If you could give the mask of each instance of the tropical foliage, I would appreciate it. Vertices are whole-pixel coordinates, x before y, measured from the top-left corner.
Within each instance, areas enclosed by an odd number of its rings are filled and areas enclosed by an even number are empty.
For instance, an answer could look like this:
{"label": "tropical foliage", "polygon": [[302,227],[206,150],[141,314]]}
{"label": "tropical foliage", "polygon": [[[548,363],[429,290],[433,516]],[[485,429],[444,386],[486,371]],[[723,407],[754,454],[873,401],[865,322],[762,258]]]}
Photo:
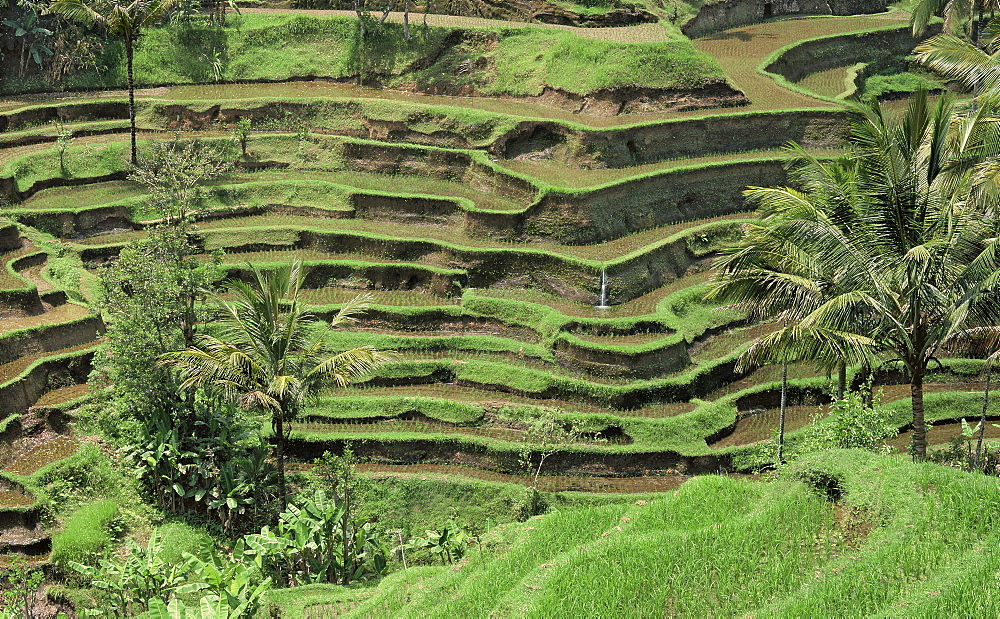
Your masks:
{"label": "tropical foliage", "polygon": [[277,481],[274,465],[266,461],[266,448],[251,430],[251,426],[237,417],[231,406],[214,402],[196,402],[194,408],[180,414],[173,414],[162,408],[155,411],[144,423],[132,454],[141,478],[152,491],[158,505],[169,512],[205,518],[216,522],[223,532],[228,535],[259,526],[273,517],[272,503],[276,496]]}
{"label": "tropical foliage", "polygon": [[826,164],[804,156],[793,164],[793,177],[803,188],[748,189],[747,197],[761,207],[762,223],[748,226],[746,241],[720,259],[715,295],[780,318],[784,326],[755,344],[743,357],[743,363],[757,363],[771,359],[842,359],[874,366],[886,355],[901,359],[911,379],[914,456],[926,457],[922,381],[932,358],[971,329],[1000,325],[1000,309],[993,301],[1000,278],[1000,266],[996,254],[998,223],[992,204],[995,160],[1000,136],[989,106],[957,116],[946,99],[931,108],[925,93],[915,97],[899,124],[887,118],[877,102],[857,110],[850,153],[844,160]]}
{"label": "tropical foliage", "polygon": [[367,306],[363,296],[344,306],[324,328],[300,300],[305,273],[300,261],[291,265],[271,271],[251,270],[252,285],[239,280],[229,281],[227,289],[233,300],[217,297],[219,332],[217,336],[203,335],[194,347],[163,355],[163,363],[174,369],[181,380],[181,390],[202,388],[229,401],[248,411],[270,415],[275,442],[281,505],[285,507],[286,487],[284,469],[284,446],[290,430],[289,422],[300,412],[307,398],[322,387],[331,384],[343,386],[369,374],[390,357],[368,346],[337,352],[330,349],[325,337],[331,329],[348,324]]}

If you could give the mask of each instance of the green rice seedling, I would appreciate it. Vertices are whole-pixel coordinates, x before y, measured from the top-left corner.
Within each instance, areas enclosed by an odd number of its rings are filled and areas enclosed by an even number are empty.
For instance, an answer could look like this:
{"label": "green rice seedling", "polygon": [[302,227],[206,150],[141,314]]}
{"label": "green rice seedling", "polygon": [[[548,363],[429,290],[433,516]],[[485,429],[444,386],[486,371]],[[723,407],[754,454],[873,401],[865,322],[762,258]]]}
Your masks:
{"label": "green rice seedling", "polygon": [[93,563],[104,555],[113,541],[112,526],[119,513],[118,507],[113,500],[101,500],[83,506],[68,517],[63,525],[62,531],[53,537],[51,561],[57,565],[65,567],[71,562],[84,563]]}

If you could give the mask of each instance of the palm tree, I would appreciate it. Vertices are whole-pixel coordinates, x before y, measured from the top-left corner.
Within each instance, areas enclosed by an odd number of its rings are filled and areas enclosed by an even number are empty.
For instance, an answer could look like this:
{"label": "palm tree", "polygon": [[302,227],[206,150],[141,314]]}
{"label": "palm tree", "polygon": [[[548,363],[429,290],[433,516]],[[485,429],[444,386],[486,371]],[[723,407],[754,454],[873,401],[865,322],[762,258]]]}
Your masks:
{"label": "palm tree", "polygon": [[131,143],[131,165],[137,165],[136,124],[133,59],[135,43],[143,29],[153,24],[179,4],[183,0],[131,0],[131,2],[120,2],[116,0],[54,0],[47,11],[60,14],[68,19],[102,27],[112,36],[123,40],[126,54]]}
{"label": "palm tree", "polygon": [[950,34],[939,34],[921,43],[914,51],[914,57],[919,63],[949,79],[956,80],[966,87],[973,89],[977,98],[982,93],[996,92],[1000,86],[1000,40],[997,36],[1000,25],[993,21],[979,44],[973,44],[957,36]]}
{"label": "palm tree", "polygon": [[983,30],[985,12],[989,12],[991,16],[1000,8],[1000,1],[996,0],[920,0],[912,9],[911,25],[914,36],[923,34],[933,18],[938,15],[944,15],[944,29],[947,33],[964,35],[973,46],[979,47]]}
{"label": "palm tree", "polygon": [[[982,201],[973,200],[982,169],[1000,149],[994,130],[971,126],[979,117],[955,118],[948,100],[931,109],[924,92],[915,97],[900,123],[886,121],[877,102],[858,109],[846,171],[813,160],[814,176],[846,179],[851,192],[831,199],[817,189],[750,189],[747,196],[763,208],[763,222],[750,229],[744,244],[721,261],[716,294],[780,311],[787,325],[754,344],[741,361],[751,363],[777,358],[828,359],[833,355],[846,361],[872,363],[885,354],[900,359],[911,377],[914,456],[921,460],[927,455],[923,403],[923,379],[931,358],[968,328],[1000,326],[1000,305],[992,302],[1000,291],[1000,262],[997,257],[998,222],[994,208],[973,208]],[[995,136],[981,143],[969,136]]]}
{"label": "palm tree", "polygon": [[354,315],[366,308],[368,299],[362,296],[343,306],[325,329],[317,329],[317,320],[302,303],[301,293],[304,271],[300,261],[272,271],[253,270],[253,284],[230,280],[227,286],[233,300],[218,299],[221,327],[218,337],[203,335],[195,346],[163,355],[161,363],[174,369],[182,380],[180,390],[200,388],[219,394],[247,411],[270,414],[274,436],[282,510],[286,508],[286,490],[284,466],[285,446],[290,430],[289,422],[301,411],[307,397],[325,385],[345,386],[373,371],[391,357],[368,346],[340,352],[333,351],[326,345],[326,336],[330,329],[354,322]]}
{"label": "palm tree", "polygon": [[[737,250],[723,255],[716,263],[722,274],[713,281],[713,288],[706,296],[711,299],[728,301],[754,321],[778,319],[779,323],[797,320],[839,293],[839,273],[812,255],[772,234],[771,225],[777,220],[794,215],[799,207],[817,208],[829,213],[833,222],[842,228],[844,234],[850,234],[857,202],[862,197],[857,188],[856,167],[846,159],[822,163],[799,146],[792,144],[787,147],[790,157],[787,167],[789,179],[798,189],[779,188],[767,189],[760,188],[748,193],[749,199],[759,206],[764,219],[760,225],[745,226],[746,242]],[[739,363],[737,369],[743,371],[758,363],[766,362],[786,364],[793,361],[806,360],[818,361],[829,370],[838,370],[837,397],[841,398],[846,387],[846,361],[836,349],[823,349],[821,340],[813,339],[814,350],[797,352],[791,356],[783,355],[764,357],[751,350]],[[803,281],[813,281],[812,290],[805,290],[798,284]],[[796,345],[801,348],[804,341],[800,335]]]}

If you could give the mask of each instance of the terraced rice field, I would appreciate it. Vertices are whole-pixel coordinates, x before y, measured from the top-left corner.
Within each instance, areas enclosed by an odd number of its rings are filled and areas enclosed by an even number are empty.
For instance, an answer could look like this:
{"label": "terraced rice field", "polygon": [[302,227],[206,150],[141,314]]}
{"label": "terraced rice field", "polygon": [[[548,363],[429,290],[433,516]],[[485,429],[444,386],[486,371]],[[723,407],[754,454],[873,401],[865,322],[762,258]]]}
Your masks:
{"label": "terraced rice field", "polygon": [[[739,374],[733,368],[737,354],[773,325],[745,325],[744,315],[703,301],[713,258],[739,236],[741,226],[754,219],[740,193],[745,186],[784,183],[781,143],[808,139],[816,156],[837,155],[845,119],[829,102],[784,88],[757,69],[774,51],[807,37],[905,23],[905,13],[793,19],[742,27],[696,40],[696,47],[718,59],[730,80],[752,103],[744,108],[597,117],[575,114],[529,100],[423,95],[317,81],[270,84],[160,87],[139,91],[143,140],[162,137],[173,127],[149,111],[168,104],[198,115],[211,103],[251,114],[276,101],[305,107],[350,98],[389,112],[330,120],[305,136],[275,130],[253,132],[246,167],[209,187],[208,210],[194,228],[205,254],[220,248],[231,274],[251,265],[306,260],[310,271],[306,298],[325,317],[362,291],[370,294],[373,307],[352,332],[332,340],[345,347],[366,343],[400,350],[399,359],[359,386],[329,392],[292,426],[299,460],[350,441],[368,446],[370,474],[457,474],[527,484],[527,476],[497,472],[528,438],[517,417],[544,407],[591,424],[594,433],[570,449],[572,458],[553,468],[646,471],[640,478],[543,475],[540,489],[642,492],[674,489],[690,473],[731,469],[738,449],[769,438],[775,422],[777,367]],[[79,137],[68,154],[69,176],[55,169],[51,140],[3,149],[2,145],[54,137],[37,126],[13,130],[0,138],[0,172],[19,190],[0,210],[23,223],[25,238],[53,234],[45,248],[15,248],[0,256],[7,266],[34,251],[79,257],[91,282],[98,266],[143,234],[151,218],[138,185],[124,179],[126,163],[100,154],[126,144],[120,117],[67,124],[73,130],[105,133]],[[48,373],[28,402],[0,402],[3,416],[74,401],[89,393],[73,363],[97,342],[99,328],[57,347],[48,333],[71,331],[93,312],[93,300],[55,303],[46,293],[62,290],[44,262],[0,271],[0,289],[29,289],[24,305],[0,315],[0,332],[30,331],[38,344],[0,365],[0,388],[28,379],[32,367]],[[7,98],[0,113],[34,106],[87,105],[120,100],[121,92]],[[504,128],[492,142],[480,143],[459,131],[463,112],[499,114]],[[663,40],[665,30],[654,24],[611,30],[577,29],[579,35],[637,42]],[[824,371],[799,365],[792,370],[793,383],[819,397]],[[800,83],[825,96],[835,95],[838,70],[817,72]],[[802,428],[817,412],[817,406],[794,406],[787,427]],[[187,136],[228,140],[228,127],[208,127]],[[728,139],[754,121],[769,128],[747,131],[746,141]],[[455,448],[476,462],[471,468],[438,463],[459,460]],[[99,159],[101,174],[75,165]],[[67,292],[77,300],[92,292],[85,287]],[[378,132],[390,123],[402,138]]]}

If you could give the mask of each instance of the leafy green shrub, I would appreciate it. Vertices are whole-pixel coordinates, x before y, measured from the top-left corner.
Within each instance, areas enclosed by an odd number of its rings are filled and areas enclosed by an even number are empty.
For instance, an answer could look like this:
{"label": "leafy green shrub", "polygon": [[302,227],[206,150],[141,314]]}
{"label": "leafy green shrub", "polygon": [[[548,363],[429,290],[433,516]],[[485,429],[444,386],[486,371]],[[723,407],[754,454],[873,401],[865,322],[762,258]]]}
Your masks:
{"label": "leafy green shrub", "polygon": [[96,497],[111,498],[115,504],[121,505],[126,501],[122,498],[129,492],[134,490],[134,483],[113,468],[112,464],[96,445],[85,442],[74,455],[46,467],[39,472],[38,484],[43,485],[56,510],[62,509],[66,506],[86,502]]}
{"label": "leafy green shrub", "polygon": [[865,80],[863,95],[866,98],[878,98],[897,93],[913,93],[919,90],[925,90],[932,91],[941,89],[941,85],[937,82],[922,75],[907,72],[888,75],[874,75]]}
{"label": "leafy green shrub", "polygon": [[897,435],[898,431],[891,412],[877,405],[870,407],[866,405],[865,399],[860,391],[849,391],[840,399],[831,403],[829,420],[821,422],[818,418],[807,429],[797,443],[797,449],[799,453],[836,448],[856,448],[874,451],[887,451],[886,441]]}
{"label": "leafy green shrub", "polygon": [[109,547],[118,528],[119,509],[114,501],[106,499],[85,505],[69,516],[65,522],[62,531],[53,537],[51,559],[54,564],[67,567],[70,562],[83,563],[92,563],[97,561]]}
{"label": "leafy green shrub", "polygon": [[0,593],[0,616],[7,617],[22,617],[26,619],[30,619],[35,616],[32,611],[39,600],[39,590],[45,577],[42,570],[30,566],[25,559],[15,555],[5,570],[6,586]]}

